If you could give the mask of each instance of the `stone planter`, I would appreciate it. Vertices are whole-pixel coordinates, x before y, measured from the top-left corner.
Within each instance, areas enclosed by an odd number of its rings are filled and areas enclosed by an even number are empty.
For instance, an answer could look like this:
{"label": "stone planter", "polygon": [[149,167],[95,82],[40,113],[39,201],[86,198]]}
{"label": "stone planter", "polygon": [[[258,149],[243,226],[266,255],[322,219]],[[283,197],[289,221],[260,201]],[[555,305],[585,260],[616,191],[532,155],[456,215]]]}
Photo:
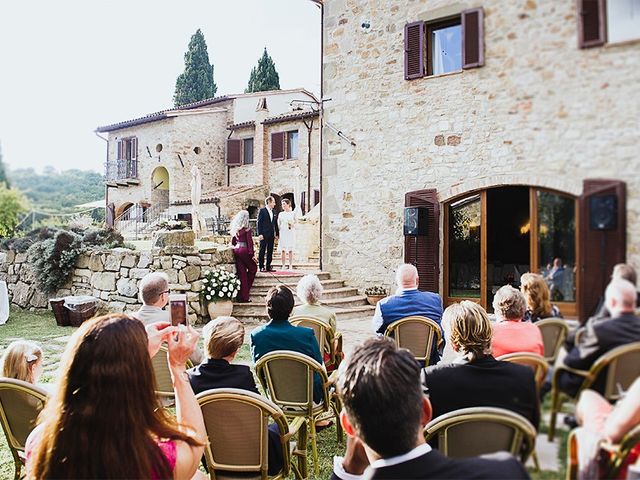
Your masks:
{"label": "stone planter", "polygon": [[209,315],[212,320],[220,316],[231,316],[233,309],[233,302],[229,300],[222,300],[224,301],[212,302],[208,302],[207,308]]}
{"label": "stone planter", "polygon": [[370,305],[374,306],[382,299],[386,297],[386,295],[367,295],[367,301]]}

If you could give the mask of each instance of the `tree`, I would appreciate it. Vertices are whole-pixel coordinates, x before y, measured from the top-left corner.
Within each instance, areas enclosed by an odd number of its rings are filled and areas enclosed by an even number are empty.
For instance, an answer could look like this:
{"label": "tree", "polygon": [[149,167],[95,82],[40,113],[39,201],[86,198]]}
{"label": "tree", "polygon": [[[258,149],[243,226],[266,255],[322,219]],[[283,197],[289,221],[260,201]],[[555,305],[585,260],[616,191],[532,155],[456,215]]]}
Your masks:
{"label": "tree", "polygon": [[7,177],[5,168],[4,164],[2,160],[2,156],[1,145],[0,146],[0,185],[4,185],[8,188],[10,187],[10,183],[8,177]]}
{"label": "tree", "polygon": [[280,90],[279,76],[276,70],[274,62],[268,53],[266,47],[265,48],[262,57],[259,59],[257,67],[254,67],[251,72],[248,86],[245,90],[245,93],[273,90]]}
{"label": "tree", "polygon": [[0,183],[0,237],[12,237],[19,222],[18,218],[21,213],[26,213],[28,206],[27,200],[20,191],[8,188],[4,185]]}
{"label": "tree", "polygon": [[190,103],[210,98],[215,96],[217,89],[213,76],[213,65],[209,63],[209,59],[206,42],[200,29],[198,29],[189,42],[188,49],[184,56],[185,64],[185,70],[177,77],[174,98],[174,105],[177,107]]}

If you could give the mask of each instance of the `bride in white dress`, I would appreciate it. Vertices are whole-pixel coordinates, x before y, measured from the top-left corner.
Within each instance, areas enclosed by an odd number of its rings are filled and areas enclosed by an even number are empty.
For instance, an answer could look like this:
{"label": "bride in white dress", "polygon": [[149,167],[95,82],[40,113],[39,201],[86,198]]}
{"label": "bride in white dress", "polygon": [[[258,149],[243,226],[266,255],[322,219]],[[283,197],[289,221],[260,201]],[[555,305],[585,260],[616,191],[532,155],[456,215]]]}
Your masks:
{"label": "bride in white dress", "polygon": [[279,238],[278,247],[281,253],[282,270],[286,268],[286,257],[288,251],[289,257],[289,269],[292,269],[293,261],[293,252],[295,244],[295,224],[297,219],[296,213],[292,210],[291,200],[284,198],[281,203],[283,210],[278,215],[277,219],[279,231]]}

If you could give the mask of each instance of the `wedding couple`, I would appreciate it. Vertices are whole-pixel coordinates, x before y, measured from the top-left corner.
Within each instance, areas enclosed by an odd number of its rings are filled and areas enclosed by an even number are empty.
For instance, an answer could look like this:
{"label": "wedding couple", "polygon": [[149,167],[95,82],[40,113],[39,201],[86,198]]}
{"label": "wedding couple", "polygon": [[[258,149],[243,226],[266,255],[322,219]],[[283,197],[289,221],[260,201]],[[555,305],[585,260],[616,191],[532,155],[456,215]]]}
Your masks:
{"label": "wedding couple", "polygon": [[[281,253],[282,270],[286,268],[287,252],[288,254],[288,268],[292,270],[293,260],[293,253],[295,242],[295,224],[297,220],[297,214],[293,211],[291,201],[286,198],[282,200],[281,205],[283,210],[278,214],[274,213],[275,200],[271,195],[265,199],[265,206],[259,212],[257,223],[257,231],[260,242],[259,253],[259,263],[260,271],[271,271],[275,270],[271,266],[275,239],[278,240],[278,248]],[[265,266],[265,253],[266,255],[266,269]]]}

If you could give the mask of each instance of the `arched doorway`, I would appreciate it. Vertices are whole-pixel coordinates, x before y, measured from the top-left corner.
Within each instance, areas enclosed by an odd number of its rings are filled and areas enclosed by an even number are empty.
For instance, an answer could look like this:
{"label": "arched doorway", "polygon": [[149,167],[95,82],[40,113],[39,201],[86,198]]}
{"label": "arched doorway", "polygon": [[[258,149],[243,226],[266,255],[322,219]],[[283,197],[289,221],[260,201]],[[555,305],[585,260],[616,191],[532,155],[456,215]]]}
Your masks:
{"label": "arched doorway", "polygon": [[151,178],[152,183],[151,198],[151,205],[160,205],[169,206],[169,173],[165,167],[160,166],[153,170]]}
{"label": "arched doorway", "polygon": [[[518,288],[521,275],[527,272],[537,272],[548,278],[548,282],[552,288],[554,300],[565,316],[575,316],[578,312],[577,303],[579,284],[579,276],[577,266],[578,199],[572,195],[540,188],[524,186],[503,186],[473,192],[457,197],[444,205],[444,253],[443,298],[445,305],[465,299],[476,301],[488,310],[492,310],[493,297],[498,288],[508,283]],[[560,259],[564,267],[562,278],[551,278],[549,271],[555,259]]]}

